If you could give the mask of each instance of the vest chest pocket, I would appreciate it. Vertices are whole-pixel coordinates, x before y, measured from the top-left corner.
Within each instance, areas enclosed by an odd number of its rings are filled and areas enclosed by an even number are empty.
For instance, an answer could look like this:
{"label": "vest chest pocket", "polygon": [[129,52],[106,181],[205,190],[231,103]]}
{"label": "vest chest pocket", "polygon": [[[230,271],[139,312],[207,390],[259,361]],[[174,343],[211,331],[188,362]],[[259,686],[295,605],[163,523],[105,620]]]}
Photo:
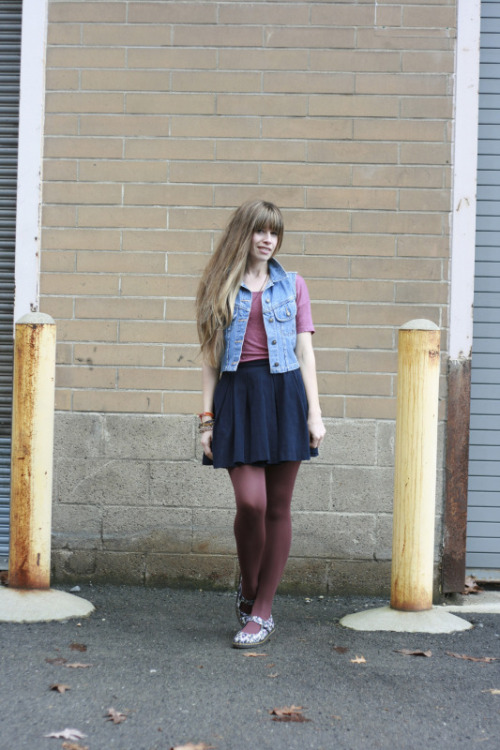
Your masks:
{"label": "vest chest pocket", "polygon": [[296,301],[292,300],[275,307],[272,313],[278,323],[280,332],[286,336],[290,336],[295,335],[296,328],[296,324],[295,320],[297,311]]}

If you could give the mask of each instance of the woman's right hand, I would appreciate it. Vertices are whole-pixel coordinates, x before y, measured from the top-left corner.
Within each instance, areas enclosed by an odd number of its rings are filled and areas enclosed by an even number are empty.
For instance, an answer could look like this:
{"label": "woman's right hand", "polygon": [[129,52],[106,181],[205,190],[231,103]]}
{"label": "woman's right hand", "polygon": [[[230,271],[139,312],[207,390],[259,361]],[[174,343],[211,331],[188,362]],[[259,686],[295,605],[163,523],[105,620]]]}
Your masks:
{"label": "woman's right hand", "polygon": [[211,447],[212,445],[212,440],[213,430],[208,430],[201,433],[201,443],[204,453],[209,459],[213,460],[213,456]]}

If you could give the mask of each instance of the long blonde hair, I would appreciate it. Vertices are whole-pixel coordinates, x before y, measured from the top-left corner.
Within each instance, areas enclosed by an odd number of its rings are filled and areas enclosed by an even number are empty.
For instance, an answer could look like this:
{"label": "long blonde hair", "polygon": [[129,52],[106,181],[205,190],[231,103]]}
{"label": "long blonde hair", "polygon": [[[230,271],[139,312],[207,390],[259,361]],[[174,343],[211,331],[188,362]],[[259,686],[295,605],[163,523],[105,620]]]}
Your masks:
{"label": "long blonde hair", "polygon": [[278,238],[275,254],[279,250],[283,237],[283,219],[279,208],[270,202],[258,200],[243,203],[233,214],[213,254],[204,271],[198,288],[196,300],[196,313],[198,333],[202,355],[206,363],[217,368],[220,364],[223,348],[223,331],[230,323],[233,316],[235,300],[243,278],[254,232],[267,228],[276,233]]}

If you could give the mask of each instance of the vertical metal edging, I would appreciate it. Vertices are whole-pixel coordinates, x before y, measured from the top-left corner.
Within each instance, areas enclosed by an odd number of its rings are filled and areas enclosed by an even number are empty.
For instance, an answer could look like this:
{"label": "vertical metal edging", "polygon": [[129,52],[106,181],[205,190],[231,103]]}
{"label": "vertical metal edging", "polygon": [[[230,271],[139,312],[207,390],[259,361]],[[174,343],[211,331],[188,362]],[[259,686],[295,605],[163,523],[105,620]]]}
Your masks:
{"label": "vertical metal edging", "polygon": [[463,590],[465,574],[470,394],[470,378],[473,316],[476,200],[478,121],[479,107],[479,54],[481,5],[480,0],[457,0],[457,33],[455,61],[453,183],[451,222],[451,274],[448,367],[448,401],[446,433],[446,481],[442,562],[442,591],[447,592]]}
{"label": "vertical metal edging", "polygon": [[12,400],[13,339],[16,212],[19,108],[22,13],[22,0],[3,0],[0,4],[0,212],[0,555],[8,554],[9,528],[10,472]]}

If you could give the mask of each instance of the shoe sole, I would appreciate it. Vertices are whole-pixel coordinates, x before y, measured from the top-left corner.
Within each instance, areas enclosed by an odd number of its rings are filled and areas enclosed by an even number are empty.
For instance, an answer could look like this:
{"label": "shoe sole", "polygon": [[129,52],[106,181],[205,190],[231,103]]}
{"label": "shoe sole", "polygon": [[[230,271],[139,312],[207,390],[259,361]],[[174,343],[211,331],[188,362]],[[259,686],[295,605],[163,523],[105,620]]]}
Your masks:
{"label": "shoe sole", "polygon": [[276,628],[274,628],[265,638],[257,643],[240,644],[233,642],[231,647],[238,649],[249,649],[258,648],[268,641],[275,632]]}

